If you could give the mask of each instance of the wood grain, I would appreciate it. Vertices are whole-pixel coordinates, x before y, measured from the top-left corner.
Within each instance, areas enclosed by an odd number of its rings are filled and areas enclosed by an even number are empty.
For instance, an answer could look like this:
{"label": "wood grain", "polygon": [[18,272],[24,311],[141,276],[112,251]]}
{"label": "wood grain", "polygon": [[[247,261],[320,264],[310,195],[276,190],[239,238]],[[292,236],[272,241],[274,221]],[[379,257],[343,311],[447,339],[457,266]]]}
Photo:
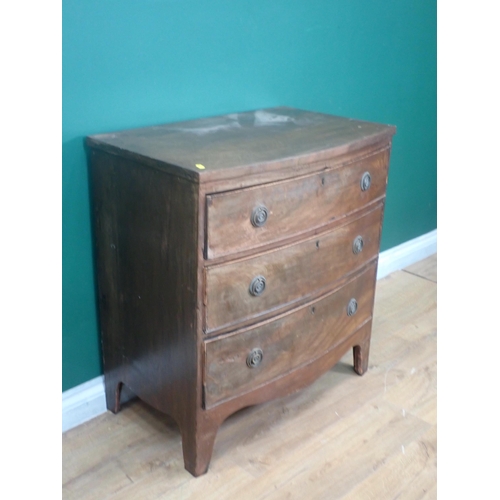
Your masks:
{"label": "wood grain", "polygon": [[[354,163],[335,169],[327,169],[320,173],[266,185],[207,196],[207,231],[206,256],[210,259],[252,248],[256,248],[327,224],[385,196],[389,155],[389,149],[384,150]],[[251,217],[253,209],[264,205],[270,211],[267,220],[263,226],[259,227],[252,226]],[[371,177],[371,186],[365,192],[361,188],[360,183],[364,172],[369,172]]]}
{"label": "wood grain", "polygon": [[196,316],[192,314],[196,309],[198,276],[197,227],[197,187],[188,181],[94,149],[90,165],[98,290],[99,313],[107,403],[108,409],[116,413],[120,408],[120,389],[123,384],[149,404],[175,418],[188,440],[193,436],[192,429],[196,427],[197,409],[201,407],[201,385],[198,381],[198,345]]}
{"label": "wood grain", "polygon": [[[375,281],[376,263],[373,263],[368,269],[338,290],[265,324],[206,342],[205,383],[205,404],[207,409],[221,401],[240,395],[314,360],[320,357],[347,338],[371,318],[374,294],[372,283]],[[246,363],[247,356],[253,348],[260,348],[264,352],[261,364],[254,368],[249,368]],[[352,316],[347,316],[347,303],[353,298],[357,299],[358,311]]]}
{"label": "wood grain", "polygon": [[350,353],[314,383],[302,391],[282,399],[244,409],[228,418],[220,427],[209,474],[195,479],[185,471],[181,455],[181,436],[176,426],[159,413],[138,400],[130,403],[116,416],[108,413],[63,434],[63,499],[217,499],[312,498],[360,500],[391,498],[430,500],[436,498],[436,292],[436,284],[427,279],[403,272],[397,272],[377,282],[370,368],[362,378],[353,374]]}
{"label": "wood grain", "polygon": [[430,257],[412,265],[407,267],[405,271],[414,274],[418,276],[424,277],[432,281],[437,282],[437,254]]}
{"label": "wood grain", "polygon": [[[348,219],[344,225],[330,232],[322,233],[293,245],[288,246],[250,258],[234,261],[230,263],[206,268],[205,277],[207,295],[205,301],[206,308],[205,333],[232,327],[238,322],[253,321],[266,314],[275,313],[324,293],[345,275],[354,273],[369,261],[378,255],[383,206],[379,204],[376,208],[356,219]],[[260,275],[266,278],[265,290],[261,295],[252,296],[248,289],[253,278]],[[362,250],[357,254],[353,252],[354,239],[360,236],[363,240]]]}
{"label": "wood grain", "polygon": [[[93,147],[143,162],[172,174],[190,179],[196,182],[203,182],[237,176],[244,176],[256,170],[262,172],[276,163],[282,164],[283,159],[292,159],[286,164],[291,166],[300,162],[302,157],[318,160],[353,152],[381,141],[389,141],[395,131],[395,127],[284,107],[279,107],[220,116],[98,135],[88,137],[88,144]],[[195,164],[202,164],[206,169],[199,170]]]}

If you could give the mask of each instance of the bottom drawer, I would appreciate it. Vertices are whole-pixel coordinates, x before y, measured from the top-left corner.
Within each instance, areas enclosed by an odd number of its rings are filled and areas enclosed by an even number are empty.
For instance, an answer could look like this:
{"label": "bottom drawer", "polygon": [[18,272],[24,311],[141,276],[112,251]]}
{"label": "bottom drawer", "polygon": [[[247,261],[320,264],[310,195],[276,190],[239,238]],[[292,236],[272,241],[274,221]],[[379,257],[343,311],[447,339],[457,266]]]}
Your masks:
{"label": "bottom drawer", "polygon": [[290,371],[319,357],[351,335],[364,323],[371,318],[373,305],[376,274],[376,261],[341,288],[316,300],[253,328],[242,330],[233,334],[205,341],[204,401],[207,408],[250,391]]}

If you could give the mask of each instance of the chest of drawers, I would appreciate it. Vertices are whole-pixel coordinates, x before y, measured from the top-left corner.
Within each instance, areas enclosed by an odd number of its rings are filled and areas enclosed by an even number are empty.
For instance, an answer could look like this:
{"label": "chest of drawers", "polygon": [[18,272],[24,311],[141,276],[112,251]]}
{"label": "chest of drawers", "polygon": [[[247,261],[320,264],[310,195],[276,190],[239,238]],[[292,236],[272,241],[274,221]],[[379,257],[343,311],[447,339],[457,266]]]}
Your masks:
{"label": "chest of drawers", "polygon": [[119,411],[121,387],[125,385],[142,400],[175,419],[181,431],[185,468],[195,476],[207,472],[218,427],[236,410],[300,390],[331,368],[349,349],[353,349],[355,373],[363,374],[367,369],[379,245],[393,127],[282,107],[87,137],[89,157],[98,300],[107,406],[113,412]]}

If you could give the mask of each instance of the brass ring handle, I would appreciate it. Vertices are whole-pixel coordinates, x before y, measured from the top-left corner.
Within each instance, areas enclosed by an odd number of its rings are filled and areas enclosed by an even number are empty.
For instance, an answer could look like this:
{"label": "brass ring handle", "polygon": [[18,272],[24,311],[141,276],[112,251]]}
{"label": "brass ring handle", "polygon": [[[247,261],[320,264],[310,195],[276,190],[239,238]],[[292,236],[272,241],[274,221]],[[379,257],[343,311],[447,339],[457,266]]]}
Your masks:
{"label": "brass ring handle", "polygon": [[360,184],[362,192],[363,191],[365,191],[369,189],[371,185],[371,176],[369,172],[365,172],[362,176]]}
{"label": "brass ring handle", "polygon": [[358,306],[356,299],[352,298],[351,298],[347,306],[347,314],[348,316],[352,316],[357,312]]}
{"label": "brass ring handle", "polygon": [[249,287],[249,291],[251,295],[255,296],[259,296],[260,295],[264,292],[266,285],[266,280],[264,276],[260,275],[254,277],[251,282]]}
{"label": "brass ring handle", "polygon": [[260,365],[263,359],[263,353],[262,349],[258,348],[254,348],[248,355],[246,361],[247,366],[250,368],[255,368]]}
{"label": "brass ring handle", "polygon": [[357,236],[354,240],[352,246],[352,250],[354,254],[358,254],[363,250],[364,242],[362,237],[361,236]]}
{"label": "brass ring handle", "polygon": [[266,222],[268,218],[269,212],[267,208],[263,205],[259,205],[253,209],[251,217],[251,222],[254,227],[259,227],[263,226]]}

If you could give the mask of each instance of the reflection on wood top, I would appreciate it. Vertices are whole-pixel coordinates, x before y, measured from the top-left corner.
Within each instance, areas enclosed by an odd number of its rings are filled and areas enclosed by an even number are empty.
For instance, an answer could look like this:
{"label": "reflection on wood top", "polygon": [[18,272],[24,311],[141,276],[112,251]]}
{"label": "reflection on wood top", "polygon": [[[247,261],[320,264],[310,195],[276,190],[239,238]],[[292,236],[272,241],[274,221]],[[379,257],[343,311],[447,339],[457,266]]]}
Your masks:
{"label": "reflection on wood top", "polygon": [[250,167],[257,170],[271,164],[278,168],[300,164],[302,159],[318,161],[347,153],[391,137],[395,132],[395,127],[285,107],[267,109],[135,129],[119,132],[92,136],[87,139],[89,147],[127,154],[131,157],[150,164],[154,161],[154,166],[200,182],[225,178],[229,169]]}

